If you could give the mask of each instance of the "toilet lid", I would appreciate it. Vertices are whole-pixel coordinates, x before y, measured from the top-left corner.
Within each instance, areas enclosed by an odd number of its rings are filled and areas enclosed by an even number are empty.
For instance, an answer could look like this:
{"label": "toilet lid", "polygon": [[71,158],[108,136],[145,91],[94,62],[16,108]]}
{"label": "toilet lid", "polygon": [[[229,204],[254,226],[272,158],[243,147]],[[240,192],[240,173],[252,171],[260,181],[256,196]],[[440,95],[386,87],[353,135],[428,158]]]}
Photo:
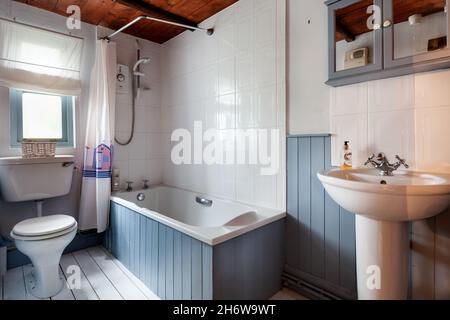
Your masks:
{"label": "toilet lid", "polygon": [[71,228],[77,223],[73,217],[65,215],[54,215],[52,216],[48,216],[29,219],[23,221],[19,223],[14,227],[12,231],[15,235],[27,237],[32,237],[48,235],[60,232],[67,229]]}

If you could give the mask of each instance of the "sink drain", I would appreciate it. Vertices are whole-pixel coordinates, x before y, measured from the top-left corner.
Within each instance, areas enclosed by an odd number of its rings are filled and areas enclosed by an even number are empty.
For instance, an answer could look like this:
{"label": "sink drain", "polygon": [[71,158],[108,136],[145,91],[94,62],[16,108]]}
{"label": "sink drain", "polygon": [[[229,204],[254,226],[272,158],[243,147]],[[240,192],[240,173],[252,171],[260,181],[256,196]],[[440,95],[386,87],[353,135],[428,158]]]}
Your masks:
{"label": "sink drain", "polygon": [[383,180],[382,181],[381,179],[380,184],[385,185],[387,185],[387,181]]}

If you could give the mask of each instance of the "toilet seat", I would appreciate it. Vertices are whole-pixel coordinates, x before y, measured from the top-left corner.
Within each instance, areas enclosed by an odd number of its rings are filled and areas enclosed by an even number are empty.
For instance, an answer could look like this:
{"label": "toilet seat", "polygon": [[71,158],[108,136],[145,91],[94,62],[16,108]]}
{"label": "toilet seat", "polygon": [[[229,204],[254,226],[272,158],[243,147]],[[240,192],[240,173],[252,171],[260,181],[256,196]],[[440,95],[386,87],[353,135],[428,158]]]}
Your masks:
{"label": "toilet seat", "polygon": [[11,232],[11,237],[17,240],[30,241],[37,241],[59,237],[71,232],[77,228],[77,222],[73,217],[65,215],[55,215],[51,216],[47,216],[29,219],[22,221],[15,226]]}

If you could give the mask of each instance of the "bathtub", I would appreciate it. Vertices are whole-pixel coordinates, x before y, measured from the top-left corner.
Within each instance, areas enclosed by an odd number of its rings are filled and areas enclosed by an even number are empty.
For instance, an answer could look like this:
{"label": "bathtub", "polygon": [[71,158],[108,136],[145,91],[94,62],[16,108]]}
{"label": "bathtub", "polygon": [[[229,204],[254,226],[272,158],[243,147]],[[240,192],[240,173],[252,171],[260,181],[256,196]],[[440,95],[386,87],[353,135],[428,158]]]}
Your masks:
{"label": "bathtub", "polygon": [[177,299],[181,300],[202,299],[268,299],[280,289],[284,258],[284,230],[286,213],[282,210],[259,207],[221,199],[166,186],[156,186],[146,190],[117,193],[111,196],[110,227],[105,238],[105,245],[113,255],[162,299]]}
{"label": "bathtub", "polygon": [[[223,200],[175,188],[164,186],[157,186],[150,189],[141,191],[118,193],[111,197],[112,201],[122,205],[152,219],[210,245],[216,245],[278,220],[285,218],[286,213],[280,210],[251,206],[235,202]],[[211,206],[206,206],[196,202],[197,198],[213,201]],[[138,195],[145,196],[143,200],[138,199]]]}

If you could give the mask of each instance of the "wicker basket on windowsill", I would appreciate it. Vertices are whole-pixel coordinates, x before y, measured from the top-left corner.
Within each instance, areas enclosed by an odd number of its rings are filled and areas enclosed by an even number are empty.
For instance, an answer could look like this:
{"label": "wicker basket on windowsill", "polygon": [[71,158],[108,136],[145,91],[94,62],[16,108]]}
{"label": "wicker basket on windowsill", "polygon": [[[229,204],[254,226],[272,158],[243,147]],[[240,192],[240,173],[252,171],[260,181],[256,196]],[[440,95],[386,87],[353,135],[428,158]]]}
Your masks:
{"label": "wicker basket on windowsill", "polygon": [[48,158],[55,157],[56,149],[56,140],[42,139],[23,139],[22,144],[22,157],[27,159],[44,158]]}

